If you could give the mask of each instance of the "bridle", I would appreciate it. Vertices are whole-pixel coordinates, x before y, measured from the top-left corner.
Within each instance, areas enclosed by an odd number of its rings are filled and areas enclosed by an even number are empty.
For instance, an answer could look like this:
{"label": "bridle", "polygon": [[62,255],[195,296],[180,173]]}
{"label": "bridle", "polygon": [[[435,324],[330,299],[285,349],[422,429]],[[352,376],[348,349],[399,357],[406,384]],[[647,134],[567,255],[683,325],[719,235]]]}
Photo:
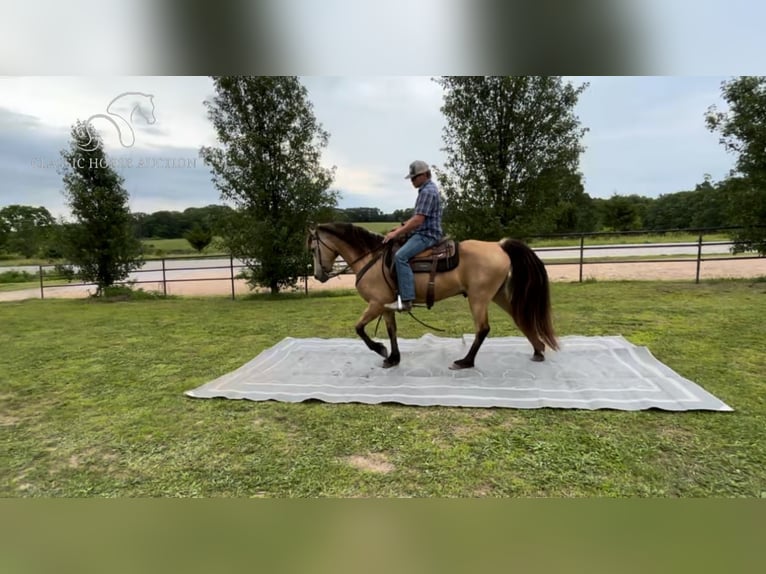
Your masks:
{"label": "bridle", "polygon": [[[337,258],[337,252],[329,245],[321,239],[317,230],[312,230],[309,236],[314,245],[314,253],[315,261],[318,262],[320,269],[327,274],[329,279],[330,278],[337,276],[345,272],[350,266],[349,264],[345,269],[336,272],[334,271],[327,272],[322,262],[321,246],[325,247],[336,254]],[[332,270],[333,265],[329,268]]]}
{"label": "bridle", "polygon": [[337,258],[338,252],[331,246],[321,239],[317,229],[311,231],[309,237],[314,243],[314,252],[315,260],[319,265],[323,272],[327,273],[328,279],[333,278],[342,274],[351,269],[353,265],[371,254],[377,253],[377,256],[373,258],[370,262],[361,269],[356,278],[356,284],[361,278],[367,271],[382,255],[383,251],[387,247],[387,244],[382,244],[372,250],[365,252],[340,270],[336,271],[327,272],[324,267],[321,256],[321,245],[335,253]]}

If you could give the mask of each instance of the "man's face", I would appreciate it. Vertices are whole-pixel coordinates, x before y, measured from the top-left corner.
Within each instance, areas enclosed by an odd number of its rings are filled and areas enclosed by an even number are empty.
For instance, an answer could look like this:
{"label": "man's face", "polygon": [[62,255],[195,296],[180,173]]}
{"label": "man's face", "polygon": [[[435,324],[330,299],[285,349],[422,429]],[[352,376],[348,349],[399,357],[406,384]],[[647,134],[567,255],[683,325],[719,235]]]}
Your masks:
{"label": "man's face", "polygon": [[415,186],[416,188],[420,186],[425,175],[426,174],[422,173],[411,178],[411,182],[414,188]]}

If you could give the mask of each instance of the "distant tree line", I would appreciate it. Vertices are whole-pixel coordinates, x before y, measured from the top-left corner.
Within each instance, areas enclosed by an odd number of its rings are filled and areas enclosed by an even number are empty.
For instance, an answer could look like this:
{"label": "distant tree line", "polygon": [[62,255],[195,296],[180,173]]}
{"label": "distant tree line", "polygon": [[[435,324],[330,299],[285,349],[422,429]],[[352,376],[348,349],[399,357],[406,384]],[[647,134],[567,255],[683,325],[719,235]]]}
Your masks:
{"label": "distant tree line", "polygon": [[209,205],[204,207],[190,207],[181,212],[164,210],[151,213],[133,212],[133,218],[136,237],[143,239],[168,239],[181,238],[195,228],[200,228],[217,234],[226,218],[233,210],[227,205]]}
{"label": "distant tree line", "polygon": [[333,215],[336,221],[351,222],[403,222],[410,218],[414,212],[414,208],[398,209],[390,213],[385,213],[378,208],[372,207],[357,207],[344,209],[336,208]]}
{"label": "distant tree line", "polygon": [[[714,184],[708,178],[691,190],[665,194],[653,198],[637,195],[614,195],[609,198],[593,198],[583,193],[575,203],[566,205],[557,216],[552,227],[544,231],[531,228],[530,234],[649,230],[721,227],[741,225],[738,215],[729,208],[730,180]],[[46,208],[37,206],[12,205],[0,208],[0,253],[55,259],[62,256],[59,246],[60,229],[64,226],[55,220]],[[200,232],[214,236],[220,235],[227,219],[235,210],[225,205],[209,205],[204,207],[193,207],[180,211],[163,210],[151,213],[135,212],[131,214],[134,236],[139,239],[171,239],[185,237],[191,241]],[[412,215],[412,208],[394,210],[387,213],[376,207],[335,208],[328,217],[336,221],[357,222],[404,222]]]}
{"label": "distant tree line", "polygon": [[[234,210],[226,205],[210,205],[199,208],[188,208],[182,211],[172,211],[164,210],[151,213],[133,212],[134,223],[137,237],[145,239],[170,239],[183,237],[195,228],[199,228],[212,231],[216,235],[220,234],[222,227]],[[413,208],[399,209],[387,214],[377,207],[357,207],[353,208],[335,208],[327,215],[335,221],[354,222],[399,222],[407,220],[413,214]]]}

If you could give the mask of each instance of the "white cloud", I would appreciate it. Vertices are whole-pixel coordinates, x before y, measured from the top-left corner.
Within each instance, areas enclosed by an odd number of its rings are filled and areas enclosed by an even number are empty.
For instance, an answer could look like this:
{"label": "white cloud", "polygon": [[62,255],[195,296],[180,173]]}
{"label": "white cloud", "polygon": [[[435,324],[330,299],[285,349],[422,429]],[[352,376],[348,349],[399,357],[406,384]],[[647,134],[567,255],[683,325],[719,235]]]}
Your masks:
{"label": "white cloud", "polygon": [[[16,113],[31,116],[39,120],[39,127],[55,131],[68,130],[75,121],[92,118],[93,124],[102,135],[108,150],[120,149],[120,132],[104,116],[123,126],[123,121],[107,110],[108,105],[118,97],[117,104],[143,101],[142,108],[150,107],[144,98],[119,97],[123,94],[135,92],[153,95],[155,123],[150,127],[137,116],[131,126],[135,135],[134,147],[156,148],[160,146],[181,147],[215,144],[215,135],[207,118],[201,101],[213,92],[212,82],[207,77],[119,77],[115,78],[41,77],[4,78],[1,83],[0,106]],[[131,141],[131,133],[122,128],[123,142]]]}

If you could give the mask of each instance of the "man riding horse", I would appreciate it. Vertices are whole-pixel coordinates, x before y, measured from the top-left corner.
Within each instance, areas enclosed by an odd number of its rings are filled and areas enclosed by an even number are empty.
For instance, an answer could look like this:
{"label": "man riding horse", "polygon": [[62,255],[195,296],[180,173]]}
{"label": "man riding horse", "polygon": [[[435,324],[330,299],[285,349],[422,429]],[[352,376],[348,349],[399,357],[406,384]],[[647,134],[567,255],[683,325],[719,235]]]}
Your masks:
{"label": "man riding horse", "polygon": [[439,242],[442,237],[441,219],[442,215],[441,199],[438,188],[432,180],[429,166],[425,161],[417,160],[410,164],[408,174],[404,179],[410,179],[413,186],[419,190],[413,216],[401,226],[389,232],[382,241],[386,243],[400,236],[411,233],[406,241],[394,255],[399,294],[396,301],[383,305],[386,309],[397,311],[410,311],[415,297],[415,285],[413,272],[409,263],[411,258]]}

